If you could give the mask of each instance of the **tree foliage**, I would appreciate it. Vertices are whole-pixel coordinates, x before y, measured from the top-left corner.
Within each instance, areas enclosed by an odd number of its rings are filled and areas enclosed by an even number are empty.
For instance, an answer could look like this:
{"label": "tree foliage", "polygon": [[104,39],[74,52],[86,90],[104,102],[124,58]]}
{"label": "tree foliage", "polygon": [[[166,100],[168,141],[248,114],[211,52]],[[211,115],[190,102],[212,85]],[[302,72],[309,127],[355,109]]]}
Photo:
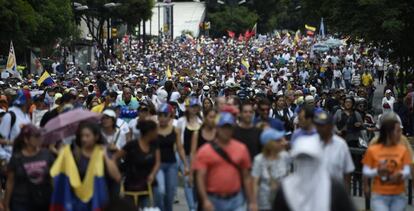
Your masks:
{"label": "tree foliage", "polygon": [[259,18],[257,14],[251,11],[247,7],[241,6],[237,7],[233,7],[225,6],[224,10],[209,14],[209,18],[211,22],[212,31],[212,35],[217,36],[225,35],[227,30],[233,31],[237,33],[244,33],[248,29],[252,28]]}
{"label": "tree foliage", "polygon": [[72,35],[74,27],[71,5],[69,0],[0,0],[0,48],[3,49],[2,53],[7,50],[11,40],[14,41],[14,45],[18,54],[22,52],[26,47],[33,46],[43,47],[53,45],[57,38],[66,38]]}

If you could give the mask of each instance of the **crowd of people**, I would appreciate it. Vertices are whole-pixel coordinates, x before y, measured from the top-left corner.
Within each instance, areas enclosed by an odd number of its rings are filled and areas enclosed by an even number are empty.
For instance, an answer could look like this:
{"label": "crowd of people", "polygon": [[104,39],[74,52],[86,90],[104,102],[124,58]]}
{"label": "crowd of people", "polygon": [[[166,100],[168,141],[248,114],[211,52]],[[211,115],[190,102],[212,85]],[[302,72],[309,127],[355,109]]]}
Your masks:
{"label": "crowd of people", "polygon": [[[371,197],[373,211],[403,211],[407,205],[407,198],[403,195],[407,187],[405,180],[411,176],[413,152],[407,137],[413,135],[413,119],[414,90],[411,83],[401,90],[396,77],[404,72],[380,53],[376,47],[361,43],[343,43],[326,51],[315,50],[313,46],[320,38],[292,38],[286,34],[282,38],[274,36],[242,42],[226,38],[220,39],[182,37],[173,41],[150,41],[145,48],[136,40],[121,45],[117,56],[98,67],[92,64],[86,72],[71,66],[66,74],[50,72],[54,83],[49,85],[38,83],[38,76],[30,75],[21,82],[8,81],[1,84],[0,109],[0,155],[5,193],[3,197],[2,210],[91,210],[103,203],[105,211],[125,206],[123,210],[140,208],[157,207],[161,210],[172,211],[179,184],[182,179],[188,210],[224,211],[245,210],[286,210],[299,211],[356,210],[349,196],[352,173],[356,170],[363,172],[363,185],[367,196]],[[100,122],[81,122],[73,135],[51,144],[44,145],[43,128],[56,117],[78,108],[101,114]],[[75,176],[69,173],[72,195],[78,196],[79,201],[56,197],[62,190],[56,180],[58,170],[67,161],[77,170]],[[99,192],[109,195],[96,200],[87,188],[74,186],[83,182],[100,187]],[[374,90],[382,83],[386,83],[381,106],[374,105]],[[367,149],[364,158],[351,155],[350,148]],[[67,200],[59,206],[59,200]]]}

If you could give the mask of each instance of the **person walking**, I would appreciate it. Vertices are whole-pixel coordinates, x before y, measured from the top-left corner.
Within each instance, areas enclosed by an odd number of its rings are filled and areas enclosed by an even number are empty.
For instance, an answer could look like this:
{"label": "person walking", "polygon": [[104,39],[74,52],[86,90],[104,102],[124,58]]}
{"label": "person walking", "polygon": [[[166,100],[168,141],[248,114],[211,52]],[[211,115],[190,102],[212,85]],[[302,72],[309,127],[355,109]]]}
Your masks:
{"label": "person walking", "polygon": [[46,149],[41,148],[42,143],[41,130],[33,125],[29,124],[23,126],[20,133],[14,141],[12,157],[8,165],[6,186],[3,204],[6,211],[11,210],[48,210],[52,191],[51,178],[49,172],[54,160],[53,154]]}
{"label": "person walking", "polygon": [[252,171],[253,183],[253,190],[254,194],[257,198],[258,204],[258,209],[262,211],[271,210],[272,206],[272,202],[275,196],[277,188],[278,188],[282,179],[289,174],[290,166],[290,159],[288,153],[284,150],[287,143],[284,137],[285,132],[269,128],[263,131],[260,138],[260,141],[263,146],[263,151],[254,158]]}
{"label": "person walking", "polygon": [[372,190],[365,190],[365,192],[372,192],[371,202],[373,210],[378,211],[402,211],[406,209],[407,203],[407,198],[402,195],[405,191],[405,181],[410,175],[410,165],[412,162],[412,158],[408,149],[400,141],[402,134],[401,126],[398,120],[389,118],[383,121],[380,127],[380,133],[377,143],[369,146],[365,154],[363,161],[363,173],[364,177],[371,178],[373,179]]}
{"label": "person walking", "polygon": [[235,127],[234,132],[233,138],[234,138],[244,144],[245,144],[249,151],[250,156],[252,161],[256,155],[260,153],[261,149],[260,140],[261,129],[254,127],[253,121],[254,113],[254,109],[252,104],[246,102],[246,103],[242,104],[241,107],[241,113],[240,113],[238,125]]}
{"label": "person walking", "polygon": [[[199,117],[200,107],[199,102],[197,98],[191,98],[186,100],[186,108],[183,117],[179,118],[177,122],[177,128],[180,132],[182,142],[185,154],[185,161],[188,165],[191,161],[191,148],[193,139],[193,135],[201,128],[202,121]],[[190,211],[194,211],[196,208],[196,204],[194,196],[194,191],[191,183],[190,185],[189,177],[188,175],[184,177],[185,180],[184,185],[184,189],[188,207]],[[179,162],[179,167],[182,173],[185,174],[185,165],[183,165],[183,162]]]}
{"label": "person walking", "polygon": [[186,176],[188,173],[188,166],[185,158],[185,154],[183,146],[180,137],[180,131],[172,125],[172,121],[173,113],[173,109],[171,105],[165,103],[160,105],[158,109],[158,137],[156,141],[159,147],[161,156],[161,164],[160,169],[157,174],[157,181],[159,186],[159,190],[161,197],[158,206],[164,211],[172,211],[173,207],[174,197],[178,183],[178,168],[177,163],[176,152],[178,152],[180,158],[184,164],[184,175]]}
{"label": "person walking", "polygon": [[247,196],[247,200],[250,210],[257,210],[256,200],[253,194],[251,186],[251,178],[249,170],[251,166],[248,150],[244,144],[232,139],[235,120],[234,116],[227,112],[222,112],[217,123],[217,139],[209,144],[204,144],[197,153],[195,160],[193,164],[193,168],[196,172],[196,181],[203,208],[206,211],[218,210],[227,211],[242,211],[246,210],[245,203],[246,200],[243,195]]}
{"label": "person walking", "polygon": [[[159,200],[159,196],[156,179],[155,181],[156,175],[160,167],[161,159],[160,151],[155,142],[158,136],[157,125],[154,121],[148,120],[141,120],[138,127],[141,132],[141,136],[139,140],[129,142],[113,156],[113,159],[117,161],[122,158],[124,161],[123,165],[124,169],[124,177],[123,187],[125,191],[135,192],[148,191],[148,187],[151,186],[155,200]],[[138,207],[142,208],[150,206],[150,205],[149,196],[139,197]]]}
{"label": "person walking", "polygon": [[335,180],[330,177],[329,173],[322,163],[322,146],[317,135],[299,137],[293,146],[291,152],[295,169],[293,173],[283,180],[276,194],[276,197],[273,203],[273,211],[278,211],[280,210],[287,211],[357,211],[356,210],[342,183]]}
{"label": "person walking", "polygon": [[349,190],[351,175],[350,175],[355,169],[349,149],[344,139],[343,139],[334,133],[334,125],[332,116],[326,112],[321,112],[316,114],[314,118],[314,123],[318,132],[322,146],[322,161],[324,165],[327,169],[331,176],[344,184],[348,191]]}

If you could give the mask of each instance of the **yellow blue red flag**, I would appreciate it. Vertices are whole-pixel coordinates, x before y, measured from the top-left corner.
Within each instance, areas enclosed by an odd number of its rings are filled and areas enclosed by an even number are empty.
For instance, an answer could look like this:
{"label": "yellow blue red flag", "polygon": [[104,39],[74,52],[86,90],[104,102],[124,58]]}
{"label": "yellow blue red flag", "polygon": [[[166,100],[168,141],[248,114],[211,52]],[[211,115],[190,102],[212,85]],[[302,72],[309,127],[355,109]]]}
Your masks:
{"label": "yellow blue red flag", "polygon": [[103,210],[104,205],[108,202],[108,191],[105,178],[104,177],[104,149],[100,146],[96,146],[93,151],[91,157],[87,166],[86,173],[82,181],[81,179],[78,168],[71,150],[71,146],[67,144],[60,152],[50,171],[51,176],[53,177],[54,188],[51,200],[50,211],[98,211]]}

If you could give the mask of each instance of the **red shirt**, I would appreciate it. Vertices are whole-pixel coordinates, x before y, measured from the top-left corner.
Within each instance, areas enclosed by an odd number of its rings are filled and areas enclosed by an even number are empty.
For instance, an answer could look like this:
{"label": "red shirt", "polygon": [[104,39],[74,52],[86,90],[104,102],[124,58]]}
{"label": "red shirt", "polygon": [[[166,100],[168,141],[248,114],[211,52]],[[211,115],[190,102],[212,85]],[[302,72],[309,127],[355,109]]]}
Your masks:
{"label": "red shirt", "polygon": [[[206,186],[207,192],[219,194],[232,194],[237,192],[241,190],[241,182],[239,173],[237,169],[232,165],[223,159],[213,148],[210,144],[204,144],[198,151],[196,155],[195,160],[192,167],[195,170],[207,170]],[[245,145],[233,139],[223,148],[233,162],[237,164],[243,169],[250,169],[251,163],[249,153]]]}

